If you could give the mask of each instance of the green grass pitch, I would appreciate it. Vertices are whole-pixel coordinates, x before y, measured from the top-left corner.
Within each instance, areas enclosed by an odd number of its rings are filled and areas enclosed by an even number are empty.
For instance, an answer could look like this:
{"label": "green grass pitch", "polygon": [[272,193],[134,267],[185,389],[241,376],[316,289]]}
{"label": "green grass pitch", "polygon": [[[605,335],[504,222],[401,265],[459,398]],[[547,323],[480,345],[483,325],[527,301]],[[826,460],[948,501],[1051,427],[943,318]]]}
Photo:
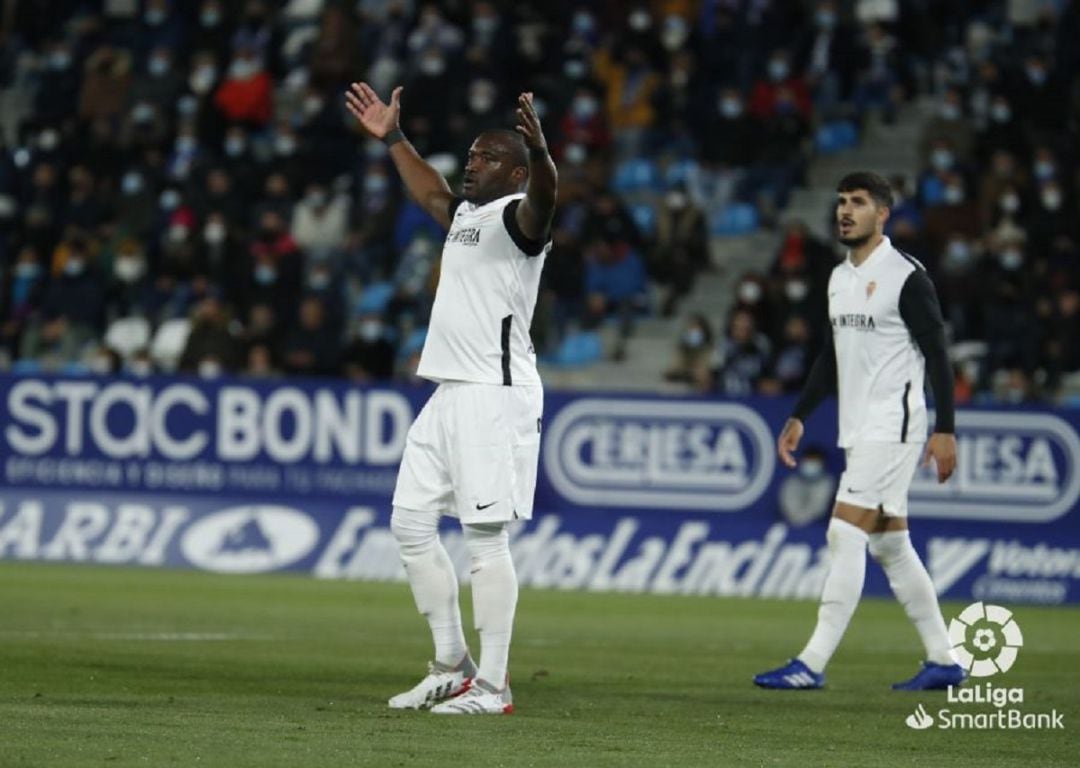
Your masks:
{"label": "green grass pitch", "polygon": [[[919,702],[932,712],[945,705],[945,694],[894,694],[887,685],[914,672],[920,655],[918,639],[897,604],[882,600],[864,601],[829,672],[828,690],[816,692],[767,692],[752,687],[751,675],[796,653],[812,627],[816,607],[813,603],[530,591],[521,594],[511,665],[517,713],[508,717],[457,718],[387,710],[386,698],[416,682],[430,653],[427,631],[404,584],[325,582],[297,576],[227,577],[191,572],[44,565],[0,562],[0,766],[789,766],[1076,766],[1079,759],[1075,729],[1080,728],[1080,611],[1019,606],[1014,611],[1027,641],[1012,671],[994,684],[1025,688],[1024,710],[1064,712],[1065,731],[914,731],[903,722]],[[963,605],[948,604],[944,614],[954,616]],[[986,705],[968,704],[966,711],[986,711]],[[462,609],[470,615],[466,589]]]}

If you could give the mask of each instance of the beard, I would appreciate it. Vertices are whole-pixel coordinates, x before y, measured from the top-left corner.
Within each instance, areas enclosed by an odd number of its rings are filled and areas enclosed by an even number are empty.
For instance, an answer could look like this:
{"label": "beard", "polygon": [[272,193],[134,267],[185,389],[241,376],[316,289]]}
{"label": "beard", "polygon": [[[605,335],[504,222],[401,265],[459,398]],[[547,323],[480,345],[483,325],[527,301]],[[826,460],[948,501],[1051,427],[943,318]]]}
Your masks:
{"label": "beard", "polygon": [[867,234],[856,235],[845,237],[842,236],[838,237],[838,241],[843,245],[849,248],[858,248],[868,243],[871,238],[871,234],[867,233]]}

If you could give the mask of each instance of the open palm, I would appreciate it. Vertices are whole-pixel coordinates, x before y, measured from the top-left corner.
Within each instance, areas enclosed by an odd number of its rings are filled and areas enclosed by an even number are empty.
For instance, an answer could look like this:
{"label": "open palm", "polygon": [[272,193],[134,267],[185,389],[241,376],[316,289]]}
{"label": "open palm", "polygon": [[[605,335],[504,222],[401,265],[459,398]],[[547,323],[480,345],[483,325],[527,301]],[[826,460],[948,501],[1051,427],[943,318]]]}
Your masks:
{"label": "open palm", "polygon": [[393,90],[389,105],[383,102],[366,82],[354,82],[346,93],[346,106],[365,130],[377,139],[381,139],[398,126],[400,111],[400,95],[403,89],[399,86]]}

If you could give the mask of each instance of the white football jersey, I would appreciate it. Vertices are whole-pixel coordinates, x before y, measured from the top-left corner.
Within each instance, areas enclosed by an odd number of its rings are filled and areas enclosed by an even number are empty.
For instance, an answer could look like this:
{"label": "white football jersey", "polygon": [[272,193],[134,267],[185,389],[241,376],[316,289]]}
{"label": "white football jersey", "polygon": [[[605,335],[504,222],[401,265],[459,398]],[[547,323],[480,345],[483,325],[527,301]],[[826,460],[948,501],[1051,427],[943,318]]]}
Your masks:
{"label": "white football jersey", "polygon": [[444,244],[439,278],[427,334],[417,372],[419,376],[434,381],[459,381],[486,384],[540,386],[540,379],[529,332],[537,297],[542,268],[551,243],[530,243],[518,229],[513,214],[524,194],[514,194],[480,205],[455,200],[450,229]]}
{"label": "white football jersey", "polygon": [[839,446],[847,448],[866,442],[921,443],[926,441],[927,417],[924,389],[925,360],[901,314],[900,297],[908,278],[917,270],[926,271],[916,260],[896,249],[886,237],[858,268],[847,258],[832,271],[828,287],[828,308],[836,357],[839,416]]}

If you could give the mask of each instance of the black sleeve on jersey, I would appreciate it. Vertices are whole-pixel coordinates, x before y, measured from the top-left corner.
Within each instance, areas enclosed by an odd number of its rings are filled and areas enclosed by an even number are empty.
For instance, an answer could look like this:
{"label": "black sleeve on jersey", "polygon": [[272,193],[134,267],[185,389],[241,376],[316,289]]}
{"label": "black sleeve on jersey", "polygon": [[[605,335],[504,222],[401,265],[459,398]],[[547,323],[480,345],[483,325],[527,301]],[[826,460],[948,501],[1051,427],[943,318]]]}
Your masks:
{"label": "black sleeve on jersey", "polygon": [[810,371],[802,392],[791,417],[804,421],[810,415],[820,402],[828,396],[837,393],[837,376],[835,350],[833,342],[832,327],[827,327],[824,336],[823,346]]}
{"label": "black sleeve on jersey", "polygon": [[457,209],[465,202],[463,198],[455,196],[451,198],[448,209],[448,216],[452,224]]}
{"label": "black sleeve on jersey", "polygon": [[934,396],[936,412],[936,423],[933,431],[937,433],[953,433],[955,420],[954,387],[952,369],[948,359],[943,317],[932,281],[923,269],[915,269],[907,279],[900,294],[899,311],[912,336],[925,357],[927,374]]}
{"label": "black sleeve on jersey", "polygon": [[521,230],[516,218],[516,210],[521,200],[515,198],[503,210],[503,222],[512,240],[518,248],[528,256],[534,257],[543,252],[547,240],[533,240],[527,237]]}

